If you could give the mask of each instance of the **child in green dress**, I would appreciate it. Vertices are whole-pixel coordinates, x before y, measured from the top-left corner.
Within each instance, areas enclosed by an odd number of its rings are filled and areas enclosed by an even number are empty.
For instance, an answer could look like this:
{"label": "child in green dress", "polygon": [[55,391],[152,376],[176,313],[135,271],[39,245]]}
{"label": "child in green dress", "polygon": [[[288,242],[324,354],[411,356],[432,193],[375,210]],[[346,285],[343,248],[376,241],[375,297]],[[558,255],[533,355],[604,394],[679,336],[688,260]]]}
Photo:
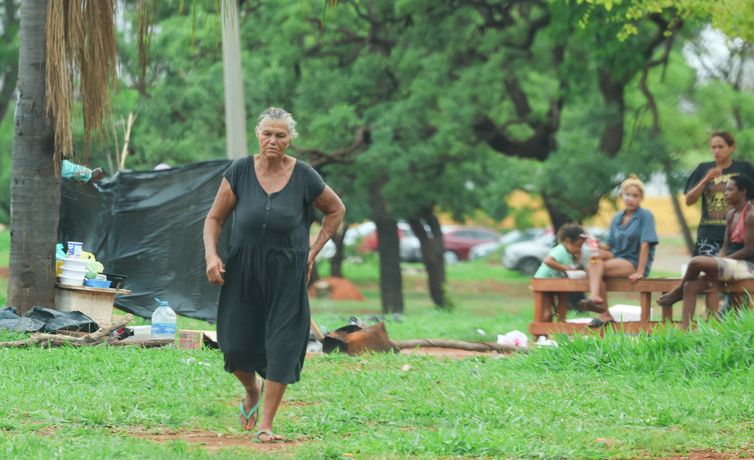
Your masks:
{"label": "child in green dress", "polygon": [[[577,270],[583,270],[588,263],[588,256],[587,251],[581,251],[588,237],[581,226],[574,223],[571,223],[562,225],[559,230],[557,236],[559,244],[552,248],[532,278],[567,278],[566,271]],[[583,298],[583,294],[579,293],[573,293],[569,295],[569,305],[576,305],[579,300]]]}

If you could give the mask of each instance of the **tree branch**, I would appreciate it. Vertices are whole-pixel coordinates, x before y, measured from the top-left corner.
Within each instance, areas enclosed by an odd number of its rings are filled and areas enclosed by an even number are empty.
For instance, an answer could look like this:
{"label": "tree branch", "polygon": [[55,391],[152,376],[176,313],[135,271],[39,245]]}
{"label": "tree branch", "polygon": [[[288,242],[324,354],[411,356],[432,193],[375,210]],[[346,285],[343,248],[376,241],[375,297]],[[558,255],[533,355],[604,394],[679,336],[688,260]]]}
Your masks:
{"label": "tree branch", "polygon": [[318,169],[326,165],[334,163],[347,164],[351,164],[354,160],[353,155],[357,152],[363,151],[371,142],[371,130],[365,127],[361,127],[356,130],[354,140],[348,147],[338,149],[330,153],[327,153],[319,149],[309,148],[298,148],[294,146],[295,151],[300,155],[307,157],[309,159],[309,163],[313,168]]}

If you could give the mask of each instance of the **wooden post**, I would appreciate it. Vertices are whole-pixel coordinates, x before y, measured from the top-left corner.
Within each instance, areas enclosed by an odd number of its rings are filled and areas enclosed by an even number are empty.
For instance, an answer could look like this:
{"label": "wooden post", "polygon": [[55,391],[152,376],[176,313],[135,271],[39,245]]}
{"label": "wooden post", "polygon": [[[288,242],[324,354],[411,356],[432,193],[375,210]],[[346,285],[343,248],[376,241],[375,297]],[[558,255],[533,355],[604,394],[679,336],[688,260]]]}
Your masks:
{"label": "wooden post", "polygon": [[649,322],[651,317],[651,292],[641,292],[640,297],[641,314],[640,318],[642,322]]}

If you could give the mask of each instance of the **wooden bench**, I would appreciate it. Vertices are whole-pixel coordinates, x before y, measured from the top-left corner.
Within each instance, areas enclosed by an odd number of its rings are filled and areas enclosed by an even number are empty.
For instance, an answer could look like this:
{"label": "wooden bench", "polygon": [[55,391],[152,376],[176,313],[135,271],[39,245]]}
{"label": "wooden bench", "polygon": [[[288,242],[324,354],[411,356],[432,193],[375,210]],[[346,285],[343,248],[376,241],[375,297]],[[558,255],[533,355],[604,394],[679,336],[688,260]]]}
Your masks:
{"label": "wooden bench", "polygon": [[[559,333],[569,334],[595,332],[584,324],[564,322],[568,308],[568,294],[576,292],[589,292],[588,280],[581,279],[555,278],[553,279],[531,279],[531,288],[534,294],[535,305],[534,310],[534,320],[530,323],[529,331],[534,337]],[[679,283],[681,279],[659,278],[644,279],[634,283],[622,278],[609,278],[605,280],[607,292],[638,293],[640,297],[640,304],[641,310],[640,321],[632,322],[612,323],[614,329],[636,334],[640,331],[651,331],[659,322],[672,322],[672,308],[662,308],[662,321],[651,321],[652,293],[667,293]],[[740,293],[754,292],[754,280],[745,280],[732,282],[719,282],[717,287],[721,292]],[[554,303],[556,307],[558,321],[553,323],[551,312]]]}

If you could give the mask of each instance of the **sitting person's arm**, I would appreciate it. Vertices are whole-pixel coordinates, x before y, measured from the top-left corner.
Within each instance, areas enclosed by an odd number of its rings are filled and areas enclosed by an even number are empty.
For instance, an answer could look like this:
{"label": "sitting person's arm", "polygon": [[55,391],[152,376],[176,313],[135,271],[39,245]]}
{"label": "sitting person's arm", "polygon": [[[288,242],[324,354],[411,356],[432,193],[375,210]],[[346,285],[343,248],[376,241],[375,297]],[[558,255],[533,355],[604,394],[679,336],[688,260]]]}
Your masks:
{"label": "sitting person's arm", "polygon": [[746,216],[744,224],[745,227],[744,232],[744,247],[725,257],[733,259],[744,260],[754,258],[754,213],[750,212]]}
{"label": "sitting person's arm", "polygon": [[548,254],[543,261],[543,263],[554,270],[559,271],[575,270],[578,269],[578,265],[568,265],[562,264],[556,261],[554,257]]}
{"label": "sitting person's arm", "polygon": [[639,256],[636,272],[630,275],[629,278],[632,281],[637,281],[643,279],[648,260],[650,243],[645,241],[641,243],[640,247]]}

